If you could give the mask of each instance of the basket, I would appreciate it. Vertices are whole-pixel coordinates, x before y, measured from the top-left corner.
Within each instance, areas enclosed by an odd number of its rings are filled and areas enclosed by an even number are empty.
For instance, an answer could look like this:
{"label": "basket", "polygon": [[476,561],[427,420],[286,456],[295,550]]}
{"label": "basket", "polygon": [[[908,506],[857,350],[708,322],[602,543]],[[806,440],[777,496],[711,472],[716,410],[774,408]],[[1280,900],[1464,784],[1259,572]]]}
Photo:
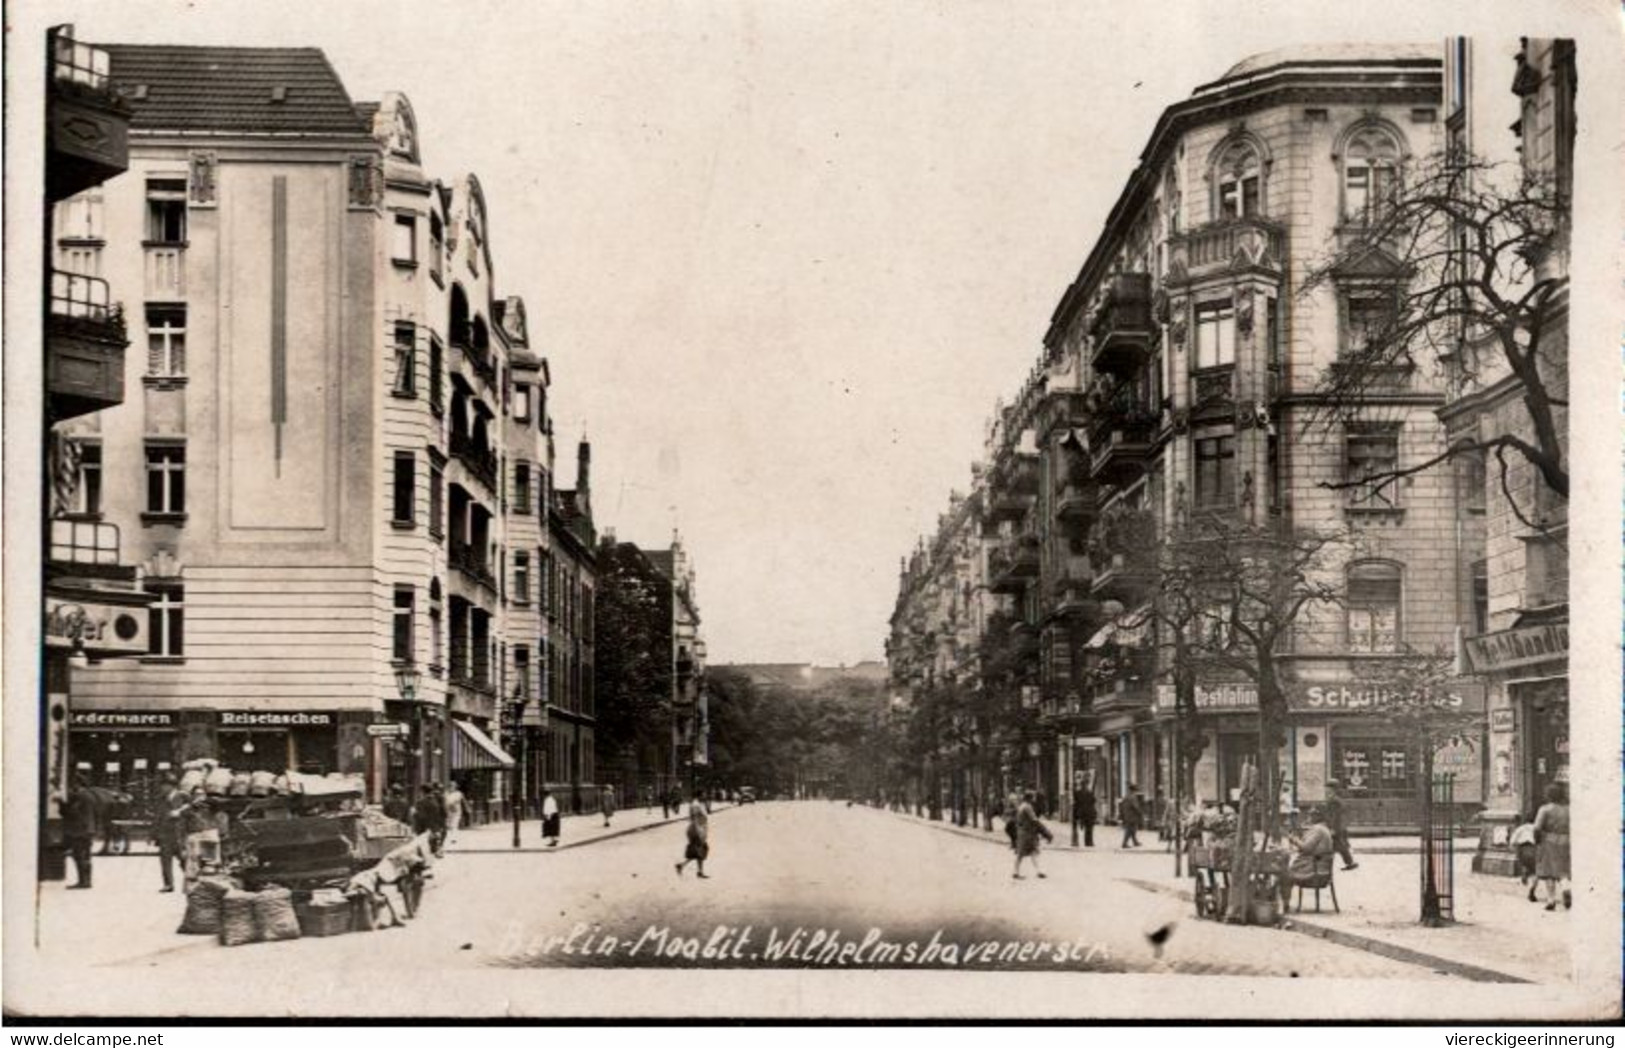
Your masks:
{"label": "basket", "polygon": [[301,933],[305,937],[325,937],[343,934],[350,932],[352,923],[351,907],[347,898],[334,902],[316,902],[296,903],[295,908]]}

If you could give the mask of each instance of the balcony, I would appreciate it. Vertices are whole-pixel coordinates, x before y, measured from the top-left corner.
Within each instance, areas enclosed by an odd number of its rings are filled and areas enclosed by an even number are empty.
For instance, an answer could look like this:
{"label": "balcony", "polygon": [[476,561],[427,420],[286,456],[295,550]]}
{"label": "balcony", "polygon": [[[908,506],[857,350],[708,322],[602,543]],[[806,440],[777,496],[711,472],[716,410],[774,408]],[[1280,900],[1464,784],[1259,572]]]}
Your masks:
{"label": "balcony", "polygon": [[1115,713],[1145,710],[1151,708],[1153,691],[1148,679],[1125,679],[1119,678],[1097,686],[1092,697],[1091,706],[1096,713]]}
{"label": "balcony", "polygon": [[476,346],[473,334],[474,328],[472,322],[465,321],[452,326],[449,336],[449,340],[453,348],[459,351],[471,369],[485,384],[490,389],[495,389],[496,384],[495,365],[490,359],[488,353]]}
{"label": "balcony", "polygon": [[1091,592],[1094,598],[1101,601],[1112,600],[1125,604],[1133,604],[1152,585],[1154,573],[1141,557],[1122,552],[1105,552],[1095,566]]}
{"label": "balcony", "polygon": [[[1024,592],[1034,572],[1016,566],[1019,554],[1007,549],[998,549],[990,552],[988,564],[990,587],[994,592],[1020,596]],[[1033,555],[1033,563],[1036,568],[1036,551]]]}
{"label": "balcony", "polygon": [[128,131],[131,112],[127,103],[118,95],[109,77],[110,58],[106,50],[73,40],[65,28],[50,33],[51,77],[48,111],[50,153],[47,166],[47,194],[50,201],[59,201],[117,176],[128,168]]}
{"label": "balcony", "polygon": [[471,438],[454,431],[449,439],[449,454],[455,459],[474,477],[485,485],[493,494],[498,491],[497,478],[497,456],[488,448],[475,444]]}
{"label": "balcony", "polygon": [[1252,216],[1238,218],[1229,218],[1206,224],[1171,237],[1168,282],[1172,284],[1187,283],[1204,277],[1250,269],[1279,277],[1284,273],[1286,236],[1283,226]]}
{"label": "balcony", "polygon": [[1149,274],[1132,273],[1114,276],[1107,285],[1103,301],[1091,327],[1094,348],[1090,361],[1096,372],[1120,376],[1132,375],[1145,360],[1155,330],[1151,307],[1151,284]]}
{"label": "balcony", "polygon": [[1034,502],[1032,495],[1024,495],[1005,489],[998,489],[988,495],[986,512],[983,519],[984,534],[996,534],[998,524],[1006,520],[1020,520],[1027,516]]}
{"label": "balcony", "polygon": [[186,246],[182,243],[146,242],[144,246],[144,294],[146,299],[165,301],[182,299],[186,292],[185,268]]}
{"label": "balcony", "polygon": [[1107,408],[1091,430],[1091,475],[1095,481],[1120,486],[1136,478],[1143,470],[1157,427],[1157,415],[1137,406]]}
{"label": "balcony", "polygon": [[1097,517],[1100,488],[1089,475],[1087,467],[1081,462],[1068,469],[1056,493],[1054,510],[1057,520],[1072,525],[1086,527]]}
{"label": "balcony", "polygon": [[993,476],[994,486],[1020,496],[1031,496],[1037,493],[1039,483],[1040,463],[1038,454],[1023,452],[1010,452],[998,459]]}
{"label": "balcony", "polygon": [[113,407],[123,402],[125,352],[128,342],[122,308],[110,302],[108,284],[101,279],[53,271],[51,277],[50,310],[47,331],[47,390],[52,418],[58,421]]}
{"label": "balcony", "polygon": [[477,584],[494,593],[497,591],[497,582],[481,552],[470,544],[453,540],[448,547],[448,560],[451,567]]}

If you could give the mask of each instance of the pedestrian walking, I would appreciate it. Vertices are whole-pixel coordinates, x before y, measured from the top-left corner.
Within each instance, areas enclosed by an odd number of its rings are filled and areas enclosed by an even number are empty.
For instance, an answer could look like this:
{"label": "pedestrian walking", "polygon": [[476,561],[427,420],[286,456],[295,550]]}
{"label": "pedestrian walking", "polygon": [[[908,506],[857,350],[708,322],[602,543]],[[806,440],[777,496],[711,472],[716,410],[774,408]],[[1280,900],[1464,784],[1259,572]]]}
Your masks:
{"label": "pedestrian walking", "polygon": [[681,876],[688,862],[695,861],[698,878],[708,879],[708,875],[704,872],[704,864],[709,854],[709,834],[708,830],[709,818],[698,796],[694,796],[690,804],[684,859],[675,865],[677,874]]}
{"label": "pedestrian walking", "polygon": [[1536,893],[1539,885],[1538,870],[1538,847],[1534,813],[1520,815],[1520,820],[1509,839],[1509,846],[1514,850],[1516,865],[1520,879],[1520,885],[1528,886],[1527,901],[1536,902]]}
{"label": "pedestrian walking", "polygon": [[1536,863],[1536,876],[1547,886],[1547,911],[1555,910],[1558,903],[1559,881],[1563,882],[1561,897],[1565,909],[1572,907],[1572,894],[1568,882],[1571,876],[1570,833],[1570,815],[1565,787],[1561,784],[1553,783],[1545,791],[1546,802],[1537,812],[1534,824],[1537,848]]}
{"label": "pedestrian walking", "polygon": [[465,811],[465,797],[454,779],[450,784],[443,797],[446,825],[445,832],[448,838],[459,830],[463,823]]}
{"label": "pedestrian walking", "polygon": [[75,773],[71,790],[60,805],[68,854],[75,864],[76,881],[67,887],[71,889],[92,889],[92,847],[97,826],[98,801],[84,773]]}
{"label": "pedestrian walking", "polygon": [[1021,800],[1020,795],[1015,791],[1011,791],[1005,798],[1002,814],[1004,830],[1009,840],[1010,847],[1013,853],[1017,851],[1017,818]]}
{"label": "pedestrian walking", "polygon": [[1322,806],[1324,816],[1333,836],[1334,848],[1344,863],[1342,870],[1351,871],[1359,867],[1352,855],[1345,814],[1337,780],[1328,780],[1326,787],[1326,798]]}
{"label": "pedestrian walking", "polygon": [[1092,787],[1086,784],[1079,792],[1076,803],[1083,834],[1083,842],[1086,847],[1094,847],[1093,835],[1094,828],[1098,821],[1098,808],[1097,799]]}
{"label": "pedestrian walking", "polygon": [[613,786],[605,784],[601,792],[601,811],[603,815],[605,827],[610,827],[612,818],[617,810],[616,795]]}
{"label": "pedestrian walking", "polygon": [[558,804],[556,799],[550,790],[544,789],[541,802],[542,836],[548,843],[548,847],[557,847],[560,835],[560,813]]}
{"label": "pedestrian walking", "polygon": [[430,839],[430,846],[437,856],[441,854],[445,822],[445,811],[433,783],[424,783],[420,788],[420,795],[412,810],[411,823],[415,835],[427,834]]}
{"label": "pedestrian walking", "polygon": [[162,878],[161,892],[174,892],[173,870],[176,858],[184,859],[185,815],[190,802],[190,796],[179,788],[176,775],[172,771],[164,773],[154,813],[154,840],[158,847]]}
{"label": "pedestrian walking", "polygon": [[411,804],[405,793],[404,785],[396,783],[391,785],[382,806],[383,812],[386,816],[398,822],[407,823],[411,821]]}
{"label": "pedestrian walking", "polygon": [[1012,879],[1023,879],[1021,869],[1022,859],[1030,859],[1035,873],[1041,879],[1046,878],[1039,865],[1040,839],[1046,842],[1053,841],[1052,834],[1040,819],[1035,806],[1036,792],[1028,789],[1023,796],[1016,811],[1015,819],[1016,835],[1016,854]]}
{"label": "pedestrian walking", "polygon": [[1137,785],[1131,783],[1126,794],[1120,802],[1119,815],[1123,836],[1119,850],[1141,846],[1137,834],[1144,821],[1143,801],[1138,791]]}

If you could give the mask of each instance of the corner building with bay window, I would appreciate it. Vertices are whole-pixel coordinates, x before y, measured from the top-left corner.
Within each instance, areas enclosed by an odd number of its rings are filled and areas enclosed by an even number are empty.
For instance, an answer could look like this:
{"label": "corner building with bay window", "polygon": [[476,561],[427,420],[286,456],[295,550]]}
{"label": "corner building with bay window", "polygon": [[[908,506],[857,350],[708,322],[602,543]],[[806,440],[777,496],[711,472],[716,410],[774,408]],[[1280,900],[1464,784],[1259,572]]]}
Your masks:
{"label": "corner building with bay window", "polygon": [[[1401,271],[1395,259],[1375,247],[1309,290],[1304,276],[1342,247],[1360,243],[1373,211],[1413,164],[1443,148],[1440,48],[1340,45],[1290,49],[1249,58],[1162,113],[1097,242],[1053,313],[1041,359],[999,421],[979,492],[989,587],[1036,649],[1010,687],[1038,716],[1043,732],[1006,756],[1061,805],[1081,778],[1092,781],[1105,819],[1133,783],[1151,799],[1172,800],[1176,767],[1168,637],[1114,625],[1150,599],[1154,579],[1133,569],[1131,544],[1194,514],[1355,534],[1329,569],[1347,604],[1301,619],[1286,658],[1291,716],[1281,763],[1299,807],[1324,800],[1327,780],[1339,780],[1350,824],[1359,831],[1415,827],[1421,764],[1418,743],[1371,714],[1388,696],[1370,684],[1372,666],[1408,651],[1450,651],[1458,619],[1454,484],[1448,470],[1428,470],[1386,489],[1323,487],[1425,460],[1442,450],[1444,389],[1425,373],[1397,371],[1365,394],[1352,418],[1329,424],[1317,414],[1320,387],[1342,352],[1377,321]],[[1257,742],[1257,690],[1244,678],[1216,676],[1199,681],[1197,697],[1205,744],[1195,773],[1198,799],[1231,799]],[[1458,772],[1456,800],[1470,811],[1483,799],[1482,744],[1468,740],[1438,758]],[[1483,687],[1463,681],[1448,701],[1482,709]]]}
{"label": "corner building with bay window", "polygon": [[472,174],[445,184],[423,173],[413,110],[404,95],[355,104],[320,50],[110,45],[111,76],[131,108],[129,171],[58,206],[56,266],[105,279],[131,319],[125,403],[59,427],[81,454],[72,518],[115,526],[152,599],[146,657],[93,664],[76,674],[70,716],[72,762],[102,784],[137,785],[190,758],[212,757],[233,768],[362,774],[374,798],[393,784],[460,781],[476,815],[500,815],[515,761],[500,740],[503,705],[515,692],[538,699],[548,623],[530,611],[533,574],[551,542],[545,518],[552,464],[546,362],[532,351],[521,300],[497,296],[485,195]]}

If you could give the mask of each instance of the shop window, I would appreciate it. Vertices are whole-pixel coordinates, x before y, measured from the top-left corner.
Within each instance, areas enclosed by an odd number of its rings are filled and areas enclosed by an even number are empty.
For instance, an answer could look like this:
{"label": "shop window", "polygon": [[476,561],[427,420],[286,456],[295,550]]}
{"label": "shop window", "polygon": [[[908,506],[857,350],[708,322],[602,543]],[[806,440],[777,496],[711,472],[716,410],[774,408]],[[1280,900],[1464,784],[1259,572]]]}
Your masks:
{"label": "shop window", "polygon": [[182,305],[147,306],[146,319],[148,358],[147,373],[149,377],[162,378],[183,377],[186,372],[186,307]]}
{"label": "shop window", "polygon": [[393,634],[392,657],[395,661],[410,664],[414,661],[415,590],[409,585],[399,585],[395,587],[393,601]]}
{"label": "shop window", "polygon": [[1235,315],[1232,303],[1228,299],[1220,302],[1205,303],[1198,305],[1196,312],[1196,345],[1195,368],[1200,369],[1231,365],[1235,362],[1236,340]]}
{"label": "shop window", "polygon": [[181,658],[184,654],[184,586],[178,583],[150,582],[144,588],[155,597],[149,608],[149,656]]}
{"label": "shop window", "polygon": [[393,347],[395,367],[395,378],[391,392],[396,396],[410,398],[416,395],[416,370],[415,355],[416,325],[409,321],[401,321],[394,324]]}
{"label": "shop window", "polygon": [[185,445],[172,443],[150,443],[146,446],[147,506],[146,512],[151,515],[174,516],[184,514],[186,509],[185,458]]}
{"label": "shop window", "polygon": [[1197,508],[1205,510],[1227,510],[1235,507],[1235,462],[1234,435],[1226,435],[1195,439],[1195,491]]}
{"label": "shop window", "polygon": [[1345,481],[1352,485],[1346,489],[1349,509],[1380,512],[1397,511],[1400,507],[1400,479],[1395,476],[1399,466],[1399,425],[1395,423],[1352,423],[1346,434]]}
{"label": "shop window", "polygon": [[147,243],[157,245],[184,245],[187,239],[186,179],[148,179],[146,189],[147,219]]}
{"label": "shop window", "polygon": [[401,451],[394,454],[392,513],[392,523],[398,526],[411,527],[415,521],[414,511],[415,493],[415,456],[410,451]]}
{"label": "shop window", "polygon": [[1347,626],[1349,650],[1356,653],[1386,653],[1399,651],[1402,586],[1401,568],[1387,562],[1362,562],[1349,567],[1347,579]]}
{"label": "shop window", "polygon": [[391,256],[396,265],[413,266],[417,265],[416,217],[409,214],[395,214],[392,229]]}

